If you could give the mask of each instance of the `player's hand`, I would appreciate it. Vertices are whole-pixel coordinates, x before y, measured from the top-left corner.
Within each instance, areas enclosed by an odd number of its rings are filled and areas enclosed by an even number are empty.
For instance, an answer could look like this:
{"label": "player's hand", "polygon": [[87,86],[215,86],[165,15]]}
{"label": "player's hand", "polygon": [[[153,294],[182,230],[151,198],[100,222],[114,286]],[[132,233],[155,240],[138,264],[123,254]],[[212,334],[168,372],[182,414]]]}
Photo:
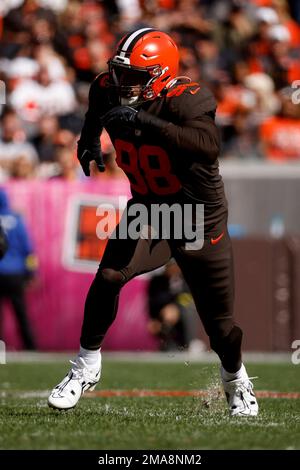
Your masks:
{"label": "player's hand", "polygon": [[101,150],[100,144],[87,145],[83,140],[79,140],[77,150],[77,157],[79,161],[85,175],[90,177],[90,162],[95,161],[98,169],[101,173],[105,171],[105,167]]}
{"label": "player's hand", "polygon": [[104,127],[108,126],[114,123],[118,124],[122,124],[126,125],[130,127],[136,127],[136,122],[137,110],[129,106],[116,106],[106,113],[101,119]]}

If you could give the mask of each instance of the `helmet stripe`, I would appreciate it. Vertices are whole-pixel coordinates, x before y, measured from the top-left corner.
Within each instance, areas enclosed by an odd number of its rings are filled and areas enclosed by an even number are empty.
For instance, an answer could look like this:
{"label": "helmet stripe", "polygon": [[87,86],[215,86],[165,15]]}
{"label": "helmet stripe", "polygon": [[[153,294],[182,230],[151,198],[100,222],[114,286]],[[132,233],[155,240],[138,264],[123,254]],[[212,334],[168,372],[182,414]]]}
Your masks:
{"label": "helmet stripe", "polygon": [[144,33],[151,31],[156,31],[152,28],[143,28],[135,31],[127,37],[124,42],[120,45],[118,49],[120,50],[120,56],[123,57],[125,56],[126,52],[129,52],[137,41],[144,35]]}

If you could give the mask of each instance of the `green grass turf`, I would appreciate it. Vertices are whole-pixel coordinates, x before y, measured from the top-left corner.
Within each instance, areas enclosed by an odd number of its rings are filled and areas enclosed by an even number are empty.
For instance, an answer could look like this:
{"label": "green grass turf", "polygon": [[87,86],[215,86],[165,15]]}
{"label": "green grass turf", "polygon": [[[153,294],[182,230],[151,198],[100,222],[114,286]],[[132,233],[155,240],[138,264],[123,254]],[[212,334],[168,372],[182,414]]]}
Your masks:
{"label": "green grass turf", "polygon": [[[229,418],[224,398],[217,398],[215,392],[218,381],[218,367],[213,364],[157,363],[127,363],[108,360],[104,362],[100,389],[158,389],[173,390],[206,389],[211,390],[211,400],[208,408],[203,398],[187,397],[139,397],[85,398],[81,400],[76,409],[65,412],[60,412],[49,409],[46,404],[46,398],[19,396],[17,392],[50,390],[63,376],[68,369],[68,364],[58,363],[11,364],[0,366],[0,449],[300,449],[300,400],[290,399],[260,399],[260,415],[256,418]],[[247,367],[250,374],[260,376],[255,382],[256,390],[283,391],[287,392],[300,391],[300,366],[289,364],[252,364]]]}

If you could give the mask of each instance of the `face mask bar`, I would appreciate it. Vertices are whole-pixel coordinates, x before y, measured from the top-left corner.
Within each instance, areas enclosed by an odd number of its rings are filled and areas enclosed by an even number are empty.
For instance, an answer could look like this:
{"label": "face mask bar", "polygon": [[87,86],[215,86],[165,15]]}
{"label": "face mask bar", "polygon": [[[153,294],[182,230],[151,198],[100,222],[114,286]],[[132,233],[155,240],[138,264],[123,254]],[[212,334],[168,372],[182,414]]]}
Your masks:
{"label": "face mask bar", "polygon": [[151,86],[156,79],[162,74],[161,66],[155,66],[147,68],[147,69],[117,64],[112,61],[109,61],[109,68],[110,86],[115,87],[120,100],[122,104],[127,104],[136,105],[153,98],[155,96]]}

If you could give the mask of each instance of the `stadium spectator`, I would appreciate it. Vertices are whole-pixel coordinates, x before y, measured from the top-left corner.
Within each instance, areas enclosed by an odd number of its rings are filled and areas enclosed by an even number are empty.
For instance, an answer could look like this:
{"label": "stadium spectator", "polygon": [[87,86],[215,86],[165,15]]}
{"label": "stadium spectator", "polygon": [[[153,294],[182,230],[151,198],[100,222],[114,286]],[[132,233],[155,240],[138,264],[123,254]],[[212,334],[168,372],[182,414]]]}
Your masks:
{"label": "stadium spectator", "polygon": [[6,252],[8,247],[7,240],[7,238],[1,224],[0,225],[0,260],[2,259]]}
{"label": "stadium spectator", "polygon": [[[0,301],[2,306],[3,300],[8,300],[11,302],[19,327],[25,349],[32,350],[36,347],[35,342],[28,319],[25,296],[25,292],[26,282],[34,276],[37,264],[30,238],[23,221],[22,217],[10,208],[8,198],[4,190],[0,188],[0,219],[8,240],[8,248],[4,257],[0,262]],[[0,310],[0,323],[2,314]],[[0,334],[1,338],[4,335]]]}
{"label": "stadium spectator", "polygon": [[280,162],[280,161],[295,160],[300,161],[300,110],[299,105],[293,103],[291,96],[293,89],[288,88],[282,90],[279,94],[281,105],[278,115],[271,117],[262,124],[260,128],[260,135],[264,153],[269,160]]}
{"label": "stadium spectator", "polygon": [[32,144],[26,139],[26,134],[19,118],[15,112],[11,110],[7,110],[2,118],[2,129],[0,143],[0,165],[3,179],[7,178],[11,173],[12,166],[15,160],[19,159],[22,155],[23,160],[27,160],[28,164],[34,166],[38,159],[36,151]]}
{"label": "stadium spectator", "polygon": [[73,151],[67,147],[59,147],[56,152],[56,159],[58,166],[58,173],[52,177],[57,178],[68,181],[72,181],[78,179],[78,165]]}
{"label": "stadium spectator", "polygon": [[165,267],[164,272],[153,276],[149,281],[148,292],[149,314],[148,330],[152,334],[158,337],[160,341],[160,349],[163,351],[189,349],[192,353],[204,349],[197,333],[197,326],[199,326],[199,321],[191,295],[178,266],[174,261],[170,261]]}
{"label": "stadium spectator", "polygon": [[33,136],[32,142],[38,154],[39,160],[41,162],[53,162],[55,153],[57,135],[59,128],[59,123],[57,117],[53,116],[46,115],[41,118],[39,124],[38,131],[37,135]]}
{"label": "stadium spectator", "polygon": [[35,176],[35,166],[26,156],[20,155],[20,156],[13,160],[13,161],[10,168],[10,175],[12,179],[17,180],[25,180],[25,179],[29,180],[34,178]]}
{"label": "stadium spectator", "polygon": [[[219,97],[218,120],[224,142],[223,157],[244,158],[269,158],[258,141],[262,120],[276,118],[278,110],[278,93],[300,77],[300,25],[299,2],[292,0],[252,0],[248,2],[231,0],[199,1],[174,0],[146,2],[142,0],[91,1],[25,0],[2,0],[0,7],[2,22],[0,28],[0,77],[6,84],[8,102],[21,119],[20,123],[23,133],[23,145],[33,142],[39,156],[39,166],[36,172],[38,178],[48,178],[53,172],[44,168],[44,163],[54,162],[56,147],[58,141],[68,139],[68,147],[76,144],[74,136],[80,132],[83,116],[82,110],[86,108],[87,86],[95,76],[106,68],[106,62],[115,44],[128,30],[144,26],[153,26],[170,33],[179,45],[181,53],[181,74],[190,76],[194,81],[202,80],[207,81]],[[13,176],[1,162],[2,179]],[[298,132],[297,122],[294,118],[290,123],[293,132]],[[283,146],[281,162],[290,157]],[[28,153],[17,151],[17,158]]]}
{"label": "stadium spectator", "polygon": [[23,119],[35,122],[39,120],[44,113],[52,115],[61,115],[73,112],[75,111],[76,102],[73,88],[68,82],[61,80],[53,80],[50,75],[48,66],[41,65],[35,80],[29,80],[23,81],[12,91],[10,98],[10,103],[17,112]]}

